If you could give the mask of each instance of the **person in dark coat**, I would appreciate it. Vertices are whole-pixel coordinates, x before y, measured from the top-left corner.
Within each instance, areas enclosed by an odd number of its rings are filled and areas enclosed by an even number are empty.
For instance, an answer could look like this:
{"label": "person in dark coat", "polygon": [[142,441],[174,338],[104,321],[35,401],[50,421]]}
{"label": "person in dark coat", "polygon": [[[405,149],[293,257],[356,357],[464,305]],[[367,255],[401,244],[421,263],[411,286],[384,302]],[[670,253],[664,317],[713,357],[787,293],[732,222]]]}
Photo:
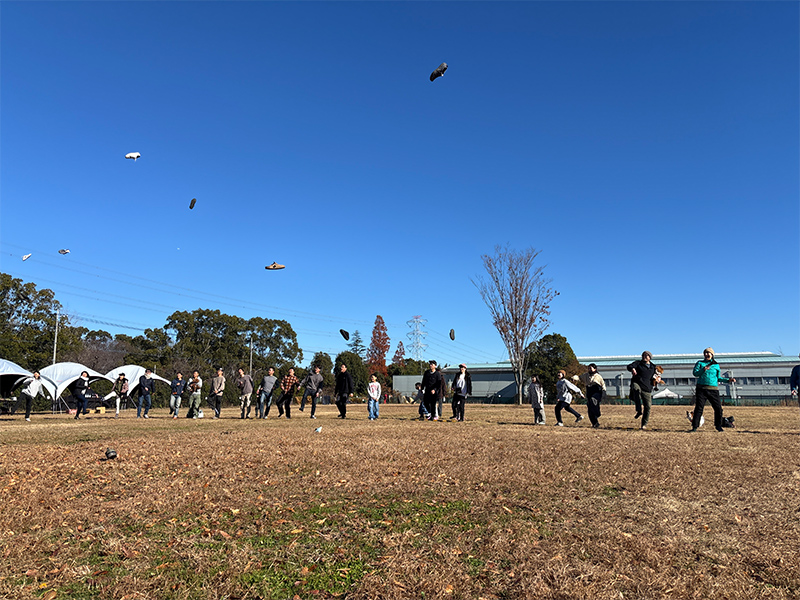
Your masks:
{"label": "person in dark coat", "polygon": [[339,410],[338,418],[346,419],[346,407],[348,398],[353,396],[354,390],[354,383],[351,375],[347,370],[346,365],[342,364],[340,367],[340,373],[336,374],[335,385],[335,389],[336,405]]}
{"label": "person in dark coat", "polygon": [[75,419],[79,419],[80,415],[86,411],[87,407],[87,402],[86,395],[90,390],[88,379],[90,374],[86,371],[82,371],[81,375],[75,383],[73,389],[73,394],[77,401]]}
{"label": "person in dark coat", "polygon": [[437,369],[437,363],[434,359],[429,362],[429,370],[424,373],[421,384],[424,396],[423,397],[425,405],[429,415],[428,420],[438,421],[437,410],[437,406],[442,383],[442,375]]}
{"label": "person in dark coat", "polygon": [[627,370],[632,373],[630,392],[630,398],[634,402],[636,409],[635,419],[642,416],[641,429],[646,429],[649,421],[651,406],[651,400],[653,380],[656,372],[656,366],[651,362],[652,354],[648,351],[643,351],[641,360],[634,361],[627,366]]}
{"label": "person in dark coat", "polygon": [[800,394],[800,364],[794,367],[791,372],[790,379],[790,385],[791,395],[796,399],[798,398],[798,394]]}
{"label": "person in dark coat", "polygon": [[472,394],[472,389],[471,376],[464,363],[459,365],[460,372],[455,377],[453,381],[452,388],[454,393],[452,403],[453,416],[452,419],[458,421],[463,421],[466,398]]}
{"label": "person in dark coat", "polygon": [[142,408],[144,405],[144,418],[149,418],[149,411],[152,405],[151,396],[154,391],[154,387],[155,381],[152,377],[152,371],[149,369],[145,369],[145,374],[140,377],[139,382],[139,401],[137,407],[137,418],[141,418]]}

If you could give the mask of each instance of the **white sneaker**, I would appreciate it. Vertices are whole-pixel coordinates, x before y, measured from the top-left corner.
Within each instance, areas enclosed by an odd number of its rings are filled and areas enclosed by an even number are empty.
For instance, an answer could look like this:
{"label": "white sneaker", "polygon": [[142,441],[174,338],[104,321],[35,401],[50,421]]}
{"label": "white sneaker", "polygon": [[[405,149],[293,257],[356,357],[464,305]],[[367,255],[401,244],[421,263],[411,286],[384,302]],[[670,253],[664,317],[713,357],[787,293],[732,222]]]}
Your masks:
{"label": "white sneaker", "polygon": [[559,422],[554,425],[561,427],[565,426],[562,424],[564,423]]}
{"label": "white sneaker", "polygon": [[28,422],[29,422],[32,420],[29,418],[24,419]]}

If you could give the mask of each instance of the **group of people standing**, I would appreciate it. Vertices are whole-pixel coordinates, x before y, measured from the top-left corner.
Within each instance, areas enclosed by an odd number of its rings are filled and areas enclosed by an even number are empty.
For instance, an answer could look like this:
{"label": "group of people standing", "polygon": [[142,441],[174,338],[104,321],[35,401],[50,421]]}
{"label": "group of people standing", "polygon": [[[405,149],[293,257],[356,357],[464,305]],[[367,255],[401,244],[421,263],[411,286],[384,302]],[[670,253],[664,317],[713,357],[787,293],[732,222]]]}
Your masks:
{"label": "group of people standing", "polygon": [[[429,363],[429,368],[423,375],[421,383],[415,385],[417,392],[417,399],[419,403],[419,416],[420,420],[438,421],[442,419],[443,401],[447,394],[447,383],[436,361],[432,359]],[[453,396],[451,405],[452,411],[451,421],[463,422],[467,397],[472,394],[472,383],[471,376],[464,364],[459,364],[459,373],[455,376],[452,384]]]}
{"label": "group of people standing", "polygon": [[[576,417],[576,424],[585,418],[571,406],[574,395],[586,398],[588,416],[593,428],[599,428],[600,406],[606,390],[605,382],[598,372],[597,365],[591,362],[588,366],[588,371],[573,379],[583,382],[586,388],[586,394],[575,384],[567,380],[565,370],[558,371],[556,384],[557,400],[555,407],[556,426],[563,426],[562,411],[565,410]],[[693,374],[697,379],[695,391],[695,406],[692,415],[692,432],[696,432],[700,425],[706,403],[710,404],[714,411],[714,428],[719,432],[723,431],[723,414],[719,391],[719,383],[736,382],[735,378],[722,377],[719,365],[714,359],[714,351],[710,347],[703,350],[703,359],[697,362],[693,369]],[[626,368],[631,374],[630,398],[635,407],[634,419],[641,418],[640,429],[647,430],[649,425],[652,403],[652,393],[658,384],[662,382],[660,375],[663,370],[652,362],[652,354],[648,351],[643,351],[641,359],[631,362]],[[544,395],[538,377],[534,375],[529,386],[529,394],[536,424],[545,424],[546,420],[544,412]],[[797,377],[797,386],[800,386],[800,368]],[[796,386],[792,393],[797,395]]]}

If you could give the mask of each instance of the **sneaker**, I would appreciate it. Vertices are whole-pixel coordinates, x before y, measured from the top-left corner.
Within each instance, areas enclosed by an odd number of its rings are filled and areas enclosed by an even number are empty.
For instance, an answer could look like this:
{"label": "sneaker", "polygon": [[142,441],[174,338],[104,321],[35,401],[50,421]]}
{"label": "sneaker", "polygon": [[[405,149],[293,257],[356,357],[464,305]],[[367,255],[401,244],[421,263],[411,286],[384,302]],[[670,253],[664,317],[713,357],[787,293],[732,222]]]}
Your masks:
{"label": "sneaker", "polygon": [[25,421],[29,422],[32,420],[29,418],[25,418]]}
{"label": "sneaker", "polygon": [[562,422],[558,422],[554,425],[561,427],[563,427],[564,426]]}
{"label": "sneaker", "polygon": [[585,418],[581,415],[580,415],[576,418],[575,422],[577,423],[583,420]]}
{"label": "sneaker", "polygon": [[178,419],[178,418],[177,414],[173,416],[173,419]]}
{"label": "sneaker", "polygon": [[309,417],[312,419],[316,419],[316,416],[312,415]]}
{"label": "sneaker", "polygon": [[688,432],[693,433],[698,431],[698,429],[697,428],[693,428]]}
{"label": "sneaker", "polygon": [[592,425],[593,428],[598,428],[600,427],[599,423],[597,423]]}
{"label": "sneaker", "polygon": [[634,416],[634,419],[638,419],[643,414],[639,411],[637,411]]}
{"label": "sneaker", "polygon": [[116,419],[119,418],[119,413],[116,413],[114,418]]}
{"label": "sneaker", "polygon": [[716,431],[722,433],[724,432],[724,429],[720,427],[721,428],[716,428]]}
{"label": "sneaker", "polygon": [[648,427],[645,425],[643,425],[639,428],[642,430],[648,430]]}
{"label": "sneaker", "polygon": [[302,406],[299,408],[300,412],[304,412],[304,407]]}
{"label": "sneaker", "polygon": [[145,419],[149,419],[149,415],[147,414],[145,414],[144,417]]}

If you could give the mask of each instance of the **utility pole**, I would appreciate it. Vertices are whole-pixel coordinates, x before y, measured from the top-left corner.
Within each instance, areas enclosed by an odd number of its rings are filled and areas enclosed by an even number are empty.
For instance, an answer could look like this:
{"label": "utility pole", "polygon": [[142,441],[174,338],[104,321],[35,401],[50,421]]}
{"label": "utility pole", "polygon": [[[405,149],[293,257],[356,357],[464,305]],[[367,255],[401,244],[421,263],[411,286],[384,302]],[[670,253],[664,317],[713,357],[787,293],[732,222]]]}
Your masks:
{"label": "utility pole", "polygon": [[253,351],[253,346],[252,331],[250,334],[250,359],[249,370],[249,374],[252,378]]}
{"label": "utility pole", "polygon": [[59,309],[56,310],[55,331],[54,341],[53,354],[53,359],[52,364],[56,364],[56,357],[57,345],[58,333],[60,313]]}

